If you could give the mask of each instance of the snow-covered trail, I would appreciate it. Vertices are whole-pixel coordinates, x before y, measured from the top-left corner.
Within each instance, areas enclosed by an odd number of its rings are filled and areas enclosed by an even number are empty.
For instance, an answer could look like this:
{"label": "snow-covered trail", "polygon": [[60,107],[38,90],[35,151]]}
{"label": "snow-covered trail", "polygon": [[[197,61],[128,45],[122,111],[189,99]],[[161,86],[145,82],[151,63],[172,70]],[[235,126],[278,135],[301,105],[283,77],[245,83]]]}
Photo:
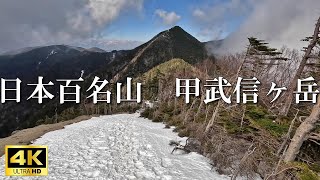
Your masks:
{"label": "snow-covered trail", "polygon": [[[176,180],[180,179],[191,180],[204,180],[208,179],[212,180],[229,179],[229,177],[218,174],[212,170],[206,158],[196,153],[184,154],[171,154],[173,147],[168,145],[170,140],[176,140],[181,139],[170,129],[164,129],[164,125],[160,123],[154,123],[149,120],[143,118],[139,118],[138,114],[121,114],[93,118],[89,120],[67,126],[63,129],[47,133],[32,144],[48,145],[49,149],[49,176],[45,177],[25,177],[19,179],[58,179],[56,180],[72,179],[165,179],[169,179]],[[0,158],[0,179],[18,179],[20,178],[4,177],[4,157]]]}

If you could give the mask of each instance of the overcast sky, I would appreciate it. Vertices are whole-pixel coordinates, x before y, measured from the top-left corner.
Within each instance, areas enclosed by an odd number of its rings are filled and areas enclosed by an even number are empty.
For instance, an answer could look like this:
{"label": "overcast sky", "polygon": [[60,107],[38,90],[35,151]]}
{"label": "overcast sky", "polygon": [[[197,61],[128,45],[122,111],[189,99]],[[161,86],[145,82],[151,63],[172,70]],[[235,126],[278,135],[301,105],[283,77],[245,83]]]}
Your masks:
{"label": "overcast sky", "polygon": [[202,0],[104,0],[0,0],[0,52],[26,47],[53,44],[80,44],[84,46],[94,46],[100,39],[104,42],[110,40],[124,44],[133,44],[133,46],[146,41],[159,32],[175,25],[179,25],[200,40],[205,41],[226,38],[224,49],[242,50],[245,45],[247,36],[256,36],[267,41],[276,46],[286,45],[297,49],[301,48],[299,40],[311,34],[316,20],[320,14],[320,0]]}

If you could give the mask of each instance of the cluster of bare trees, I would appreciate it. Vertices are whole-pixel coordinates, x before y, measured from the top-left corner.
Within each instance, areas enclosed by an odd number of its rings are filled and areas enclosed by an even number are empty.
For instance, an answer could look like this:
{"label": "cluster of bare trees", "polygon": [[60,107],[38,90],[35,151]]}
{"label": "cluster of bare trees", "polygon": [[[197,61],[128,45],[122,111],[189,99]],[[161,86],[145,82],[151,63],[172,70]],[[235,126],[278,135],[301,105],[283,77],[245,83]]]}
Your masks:
{"label": "cluster of bare trees", "polygon": [[[297,83],[298,79],[306,77],[310,75],[317,75],[319,72],[320,52],[319,54],[320,44],[320,16],[316,23],[312,37],[307,37],[302,40],[308,42],[308,46],[303,48],[303,55],[296,51],[285,48],[278,50],[268,47],[268,44],[261,40],[254,38],[249,38],[249,45],[245,54],[241,55],[224,56],[221,60],[215,61],[216,65],[224,68],[224,75],[234,82],[238,76],[257,77],[262,81],[262,91],[259,92],[267,94],[267,90],[270,86],[271,82],[275,82],[279,87],[288,87],[286,92],[283,93],[278,101],[270,103],[270,97],[261,96],[265,98],[260,99],[265,107],[277,117],[276,122],[281,124],[281,118],[286,117],[294,117],[291,123],[287,134],[283,137],[283,141],[278,150],[277,155],[282,155],[280,160],[286,162],[291,162],[295,161],[304,142],[308,140],[320,145],[320,134],[314,131],[320,121],[320,96],[318,96],[317,102],[314,106],[310,106],[309,116],[304,119],[299,113],[306,109],[301,110],[292,108],[292,103],[295,92],[297,88]],[[220,100],[216,104],[213,110],[212,115],[205,128],[205,134],[209,134],[214,125],[217,118],[219,118],[219,113],[222,109],[231,108]],[[232,88],[228,88],[225,94],[229,95],[232,93]],[[237,63],[233,63],[238,59],[242,59]],[[243,109],[244,114],[246,110],[244,104]],[[302,114],[308,113],[307,111]]]}
{"label": "cluster of bare trees", "polygon": [[[317,104],[313,107],[310,116],[305,119],[300,125],[297,129],[291,141],[285,154],[284,161],[287,162],[294,161],[304,141],[310,137],[316,140],[319,140],[320,134],[312,134],[312,132],[316,127],[316,123],[320,121],[320,96],[318,96]],[[308,47],[304,48],[305,53],[297,71],[288,89],[288,95],[280,115],[287,115],[291,106],[292,101],[293,97],[293,93],[297,85],[297,80],[301,77],[304,70],[307,64],[310,59],[320,59],[320,55],[314,55],[316,46],[320,45],[320,16],[315,26],[314,32],[312,37],[308,37],[304,40],[309,41]]]}
{"label": "cluster of bare trees", "polygon": [[[320,17],[316,23],[313,35],[302,40],[309,42],[308,46],[303,49],[304,54],[300,61],[299,56],[297,52],[284,49],[277,51],[266,46],[267,44],[262,41],[255,38],[249,38],[249,45],[246,54],[243,59],[236,74],[236,76],[241,74],[247,76],[258,76],[260,80],[267,82],[275,82],[281,86],[288,86],[287,90],[283,95],[282,100],[272,104],[270,108],[274,107],[278,107],[278,117],[288,116],[289,111],[291,108],[294,95],[294,91],[296,91],[298,79],[304,77],[308,74],[310,74],[310,69],[313,71],[319,72],[318,68],[320,57],[319,51],[320,39]],[[316,104],[312,109],[310,116],[305,119],[299,126],[289,144],[285,153],[284,160],[286,162],[294,161],[304,141],[310,138],[314,141],[320,140],[320,135],[312,131],[315,129],[320,117],[320,96]],[[214,121],[216,114],[221,103],[218,103],[213,116],[207,127],[207,131],[212,125],[212,121]]]}

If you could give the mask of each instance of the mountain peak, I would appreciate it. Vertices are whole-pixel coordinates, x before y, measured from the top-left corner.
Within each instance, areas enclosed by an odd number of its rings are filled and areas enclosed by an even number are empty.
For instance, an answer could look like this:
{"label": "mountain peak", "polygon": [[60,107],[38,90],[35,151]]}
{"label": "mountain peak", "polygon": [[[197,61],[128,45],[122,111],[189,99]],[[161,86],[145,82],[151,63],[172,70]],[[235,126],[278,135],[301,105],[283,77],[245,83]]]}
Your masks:
{"label": "mountain peak", "polygon": [[166,30],[159,34],[166,33],[168,33],[173,35],[175,36],[181,34],[179,35],[186,34],[187,34],[191,36],[188,32],[185,31],[182,27],[178,26],[175,26],[171,28],[167,30]]}
{"label": "mountain peak", "polygon": [[207,57],[207,53],[205,48],[203,44],[194,37],[177,25],[172,28],[164,31],[155,36],[151,40],[136,48],[134,56],[130,61],[126,67],[116,74],[112,80],[116,82],[120,80],[125,77],[133,77],[137,74],[142,74],[154,67],[160,64],[170,60],[176,58],[184,59],[187,63],[194,64],[203,60]]}
{"label": "mountain peak", "polygon": [[168,30],[173,31],[171,30],[176,31],[185,31],[182,27],[178,26],[175,26],[170,29]]}
{"label": "mountain peak", "polygon": [[[154,39],[157,38],[160,40],[164,40],[165,39],[173,41],[178,41],[182,43],[187,43],[196,44],[200,45],[202,43],[193,36],[183,29],[183,28],[179,26],[175,26],[167,30],[163,31],[154,37],[151,41]],[[149,42],[146,43],[149,43],[150,41]]]}
{"label": "mountain peak", "polygon": [[168,32],[174,36],[183,36],[181,35],[191,37],[194,39],[197,39],[194,37],[182,28],[183,27],[177,26],[175,26],[170,29],[166,31]]}

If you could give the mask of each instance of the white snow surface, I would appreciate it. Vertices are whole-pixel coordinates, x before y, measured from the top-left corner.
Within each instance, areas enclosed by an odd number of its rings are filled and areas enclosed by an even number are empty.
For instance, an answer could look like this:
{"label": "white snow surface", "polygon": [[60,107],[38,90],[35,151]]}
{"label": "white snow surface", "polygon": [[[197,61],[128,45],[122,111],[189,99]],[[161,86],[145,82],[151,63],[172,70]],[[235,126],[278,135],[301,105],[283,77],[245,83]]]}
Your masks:
{"label": "white snow surface", "polygon": [[48,145],[49,151],[49,175],[45,177],[4,177],[4,157],[0,157],[0,179],[41,179],[64,180],[79,180],[95,179],[99,180],[110,179],[120,180],[131,179],[136,179],[185,180],[218,180],[231,179],[227,176],[221,175],[214,171],[206,158],[196,153],[182,154],[184,153],[177,153],[171,154],[173,147],[168,145],[171,140],[185,140],[185,138],[180,138],[170,129],[165,129],[164,124],[158,123],[154,123],[149,120],[139,117],[139,114],[121,114],[117,115],[112,115],[96,117],[89,120],[67,126],[63,129],[47,133],[42,137],[36,140],[33,144],[40,145]]}
{"label": "white snow surface", "polygon": [[54,50],[52,50],[48,55],[46,58],[47,59],[51,56],[58,53],[59,52],[57,52]]}

